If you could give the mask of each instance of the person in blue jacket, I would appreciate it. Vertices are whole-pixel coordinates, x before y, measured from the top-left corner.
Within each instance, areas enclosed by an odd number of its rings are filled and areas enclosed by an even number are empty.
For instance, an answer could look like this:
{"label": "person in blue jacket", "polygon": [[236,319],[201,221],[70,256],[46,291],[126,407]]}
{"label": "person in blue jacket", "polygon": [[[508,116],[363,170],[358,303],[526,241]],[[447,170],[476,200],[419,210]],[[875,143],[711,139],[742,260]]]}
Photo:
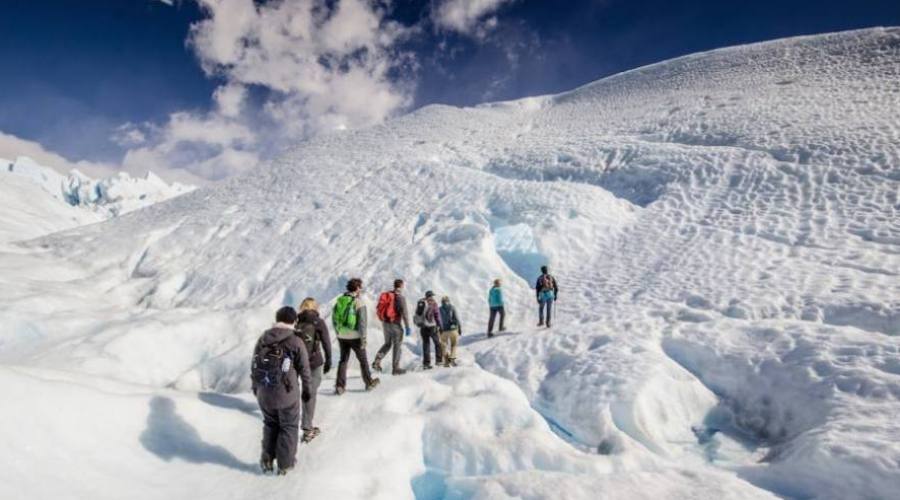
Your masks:
{"label": "person in blue jacket", "polygon": [[499,315],[499,331],[501,332],[505,331],[504,322],[505,315],[504,300],[501,285],[502,284],[500,279],[495,279],[492,287],[489,292],[488,298],[490,314],[487,334],[488,338],[493,336],[493,330],[496,316]]}

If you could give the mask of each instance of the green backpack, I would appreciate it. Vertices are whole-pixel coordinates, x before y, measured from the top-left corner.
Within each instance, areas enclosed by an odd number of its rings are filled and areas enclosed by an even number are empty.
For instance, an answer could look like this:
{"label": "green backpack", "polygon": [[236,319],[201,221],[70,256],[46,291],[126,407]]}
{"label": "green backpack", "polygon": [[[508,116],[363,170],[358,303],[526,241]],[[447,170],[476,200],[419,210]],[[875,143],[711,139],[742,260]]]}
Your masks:
{"label": "green backpack", "polygon": [[332,323],[338,335],[355,332],[357,327],[356,301],[352,295],[345,294],[337,299],[332,312]]}

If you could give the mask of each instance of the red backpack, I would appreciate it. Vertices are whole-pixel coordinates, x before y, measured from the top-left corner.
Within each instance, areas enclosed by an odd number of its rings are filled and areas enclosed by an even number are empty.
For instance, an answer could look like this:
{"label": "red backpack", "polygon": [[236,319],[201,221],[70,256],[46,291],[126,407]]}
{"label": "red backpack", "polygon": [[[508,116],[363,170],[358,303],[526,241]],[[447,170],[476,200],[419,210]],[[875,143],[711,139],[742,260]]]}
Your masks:
{"label": "red backpack", "polygon": [[392,291],[387,291],[380,294],[376,309],[376,313],[379,320],[383,322],[394,323],[398,322],[400,318],[395,304],[396,294]]}

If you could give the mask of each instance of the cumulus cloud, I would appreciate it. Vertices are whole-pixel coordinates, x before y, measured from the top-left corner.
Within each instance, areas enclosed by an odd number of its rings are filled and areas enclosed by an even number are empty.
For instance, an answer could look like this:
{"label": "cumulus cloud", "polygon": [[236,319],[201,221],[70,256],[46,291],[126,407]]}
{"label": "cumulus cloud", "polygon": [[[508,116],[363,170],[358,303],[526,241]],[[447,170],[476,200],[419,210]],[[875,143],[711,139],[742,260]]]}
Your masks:
{"label": "cumulus cloud", "polygon": [[436,26],[442,29],[480,38],[484,38],[486,34],[496,27],[498,22],[496,17],[491,15],[504,5],[512,2],[514,0],[438,0],[433,4],[431,17]]}
{"label": "cumulus cloud", "polygon": [[120,144],[133,145],[124,156],[125,168],[147,167],[185,169],[189,174],[215,180],[246,170],[286,144],[319,132],[372,125],[408,107],[412,102],[414,58],[397,47],[416,31],[389,19],[389,0],[290,0],[262,3],[251,0],[196,0],[206,17],[191,27],[188,43],[207,75],[226,82],[215,90],[210,111],[173,113],[163,125],[124,126],[113,138]]}

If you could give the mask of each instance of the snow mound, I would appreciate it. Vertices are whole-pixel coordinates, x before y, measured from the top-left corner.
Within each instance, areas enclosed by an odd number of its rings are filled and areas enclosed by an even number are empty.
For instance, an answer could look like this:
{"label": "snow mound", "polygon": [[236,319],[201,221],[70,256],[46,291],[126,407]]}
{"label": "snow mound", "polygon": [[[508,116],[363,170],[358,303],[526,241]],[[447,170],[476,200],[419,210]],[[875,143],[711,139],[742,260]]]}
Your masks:
{"label": "snow mound", "polygon": [[[900,92],[900,28],[878,28],[737,47],[684,57],[607,78],[565,94],[463,109],[433,105],[371,129],[331,133],[299,144],[272,165],[109,221],[17,245],[0,259],[0,296],[11,306],[0,312],[0,324],[12,334],[0,341],[0,361],[172,391],[145,412],[170,414],[199,391],[216,390],[247,396],[247,354],[276,306],[316,296],[326,310],[349,276],[363,278],[369,303],[397,277],[407,278],[411,298],[429,289],[454,299],[464,326],[461,370],[385,381],[383,392],[321,402],[337,438],[331,445],[359,457],[345,484],[321,486],[336,497],[397,498],[596,498],[598,490],[611,497],[891,497],[900,478],[900,446],[896,442],[900,291]],[[253,459],[256,418],[205,425],[208,415],[185,403],[181,422],[192,421],[242,462]],[[536,330],[533,283],[541,263],[549,264],[561,287],[553,330]],[[150,454],[124,450],[167,477],[215,478],[213,467],[169,463],[170,447],[153,439]],[[486,291],[494,278],[504,279],[510,332],[485,340]],[[301,452],[301,478],[289,488],[341,474],[346,461],[317,462],[317,456]],[[243,477],[222,478],[235,495],[264,496],[266,489],[242,489]],[[410,368],[420,348],[410,338],[403,349]]]}

